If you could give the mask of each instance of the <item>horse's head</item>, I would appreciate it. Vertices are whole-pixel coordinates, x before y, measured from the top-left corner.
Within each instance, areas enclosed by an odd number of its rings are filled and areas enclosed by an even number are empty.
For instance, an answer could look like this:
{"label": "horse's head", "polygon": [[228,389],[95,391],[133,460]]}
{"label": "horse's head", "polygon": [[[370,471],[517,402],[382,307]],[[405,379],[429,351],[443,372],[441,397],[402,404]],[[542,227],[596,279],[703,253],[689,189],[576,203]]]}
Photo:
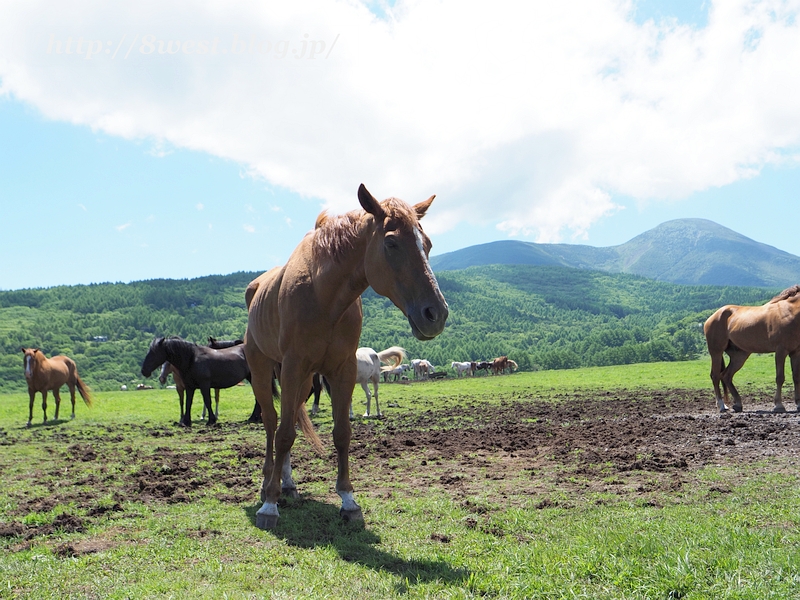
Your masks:
{"label": "horse's head", "polygon": [[159,376],[159,381],[163,386],[166,382],[170,371],[171,366],[169,362],[164,362],[161,369]]}
{"label": "horse's head", "polygon": [[374,232],[368,244],[364,262],[367,281],[375,292],[388,298],[400,309],[407,318],[415,338],[422,340],[432,339],[443,331],[449,310],[428,261],[431,243],[418,222],[426,213],[435,196],[412,207],[394,197],[379,203],[362,184],[357,192],[361,207],[374,218]]}
{"label": "horse's head", "polygon": [[166,351],[163,337],[157,337],[151,343],[148,352],[142,364],[141,372],[144,377],[150,377],[150,376],[154,370],[167,361],[166,355]]}
{"label": "horse's head", "polygon": [[26,379],[30,379],[33,375],[34,370],[34,366],[36,363],[36,354],[40,350],[37,348],[26,348],[22,347],[20,349],[24,355],[23,360],[24,367],[24,371]]}

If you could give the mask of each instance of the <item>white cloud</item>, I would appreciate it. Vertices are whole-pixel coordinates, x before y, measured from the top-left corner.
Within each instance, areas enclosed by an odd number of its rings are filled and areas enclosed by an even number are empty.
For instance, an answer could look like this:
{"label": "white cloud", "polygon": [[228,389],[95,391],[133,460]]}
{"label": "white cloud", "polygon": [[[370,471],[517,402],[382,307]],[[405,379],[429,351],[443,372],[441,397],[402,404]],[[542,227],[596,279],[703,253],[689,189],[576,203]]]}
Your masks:
{"label": "white cloud", "polygon": [[378,197],[396,195],[413,202],[438,194],[425,228],[433,233],[455,226],[460,220],[495,221],[510,235],[534,235],[541,241],[557,241],[568,231],[580,237],[597,218],[615,210],[613,194],[665,200],[756,175],[765,164],[798,161],[800,137],[800,0],[741,0],[712,3],[706,28],[698,29],[668,21],[638,25],[632,19],[634,4],[620,0],[581,0],[546,3],[438,1],[399,0],[386,19],[378,19],[356,0],[309,0],[299,3],[210,3],[189,8],[176,0],[113,5],[29,0],[5,3],[0,28],[0,90],[39,108],[47,117],[91,126],[117,136],[151,139],[156,155],[175,147],[195,149],[242,163],[244,171],[324,203],[335,212],[356,207],[355,189],[362,181]]}
{"label": "white cloud", "polygon": [[124,231],[125,230],[130,227],[132,223],[128,222],[128,223],[123,224],[115,227],[116,230],[120,232]]}
{"label": "white cloud", "polygon": [[196,205],[196,210],[200,211],[204,210],[204,205],[203,203],[199,203],[197,204]]}
{"label": "white cloud", "polygon": [[244,226],[243,224],[243,229],[248,233],[255,233],[256,230],[254,226],[249,224],[245,224]]}

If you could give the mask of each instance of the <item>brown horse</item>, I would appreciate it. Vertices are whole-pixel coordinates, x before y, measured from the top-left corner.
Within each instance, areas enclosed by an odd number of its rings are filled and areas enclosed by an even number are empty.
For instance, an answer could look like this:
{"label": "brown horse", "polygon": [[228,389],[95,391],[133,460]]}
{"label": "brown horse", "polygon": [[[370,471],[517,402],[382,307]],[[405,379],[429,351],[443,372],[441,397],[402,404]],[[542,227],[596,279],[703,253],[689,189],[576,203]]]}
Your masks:
{"label": "brown horse", "polygon": [[[800,284],[787,289],[762,306],[744,306],[728,305],[721,308],[708,318],[703,327],[711,360],[711,377],[719,410],[724,413],[727,409],[728,391],[733,395],[733,411],[742,412],[742,400],[732,381],[734,376],[752,353],[775,353],[777,389],[774,398],[774,412],[785,412],[781,394],[785,376],[785,358],[790,357],[794,389],[794,401],[800,411]],[[723,353],[729,354],[729,363],[725,367]],[[724,398],[720,393],[720,382],[723,388]]]}
{"label": "brown horse", "polygon": [[[320,372],[329,383],[333,415],[333,438],[338,460],[337,492],[343,501],[340,513],[345,520],[363,520],[361,509],[354,499],[349,474],[349,447],[351,436],[349,412],[357,375],[356,355],[362,324],[361,295],[370,285],[375,292],[388,298],[406,315],[414,336],[421,340],[431,339],[443,331],[449,310],[427,259],[432,244],[418,223],[432,203],[434,197],[413,206],[395,198],[378,202],[362,184],[357,193],[363,210],[335,217],[321,212],[314,231],[307,234],[293,252],[285,266],[272,269],[251,282],[245,294],[249,316],[245,345],[254,391],[261,408],[266,435],[266,450],[261,491],[262,506],[256,514],[256,525],[263,529],[276,527],[278,518],[277,502],[281,493],[296,497],[297,491],[291,475],[290,450],[296,437],[295,423],[319,452],[322,445],[304,408],[314,372]],[[280,428],[269,385],[276,363],[281,363],[281,401]]]}
{"label": "brown horse", "polygon": [[60,355],[48,359],[38,348],[20,348],[24,355],[23,364],[30,399],[28,427],[32,425],[33,407],[36,392],[41,392],[44,417],[43,423],[47,423],[47,391],[52,391],[56,401],[54,420],[58,420],[60,405],[60,389],[65,383],[68,387],[72,406],[71,420],[75,418],[75,391],[76,387],[87,406],[91,406],[91,400],[90,391],[78,375],[75,362],[70,358]]}

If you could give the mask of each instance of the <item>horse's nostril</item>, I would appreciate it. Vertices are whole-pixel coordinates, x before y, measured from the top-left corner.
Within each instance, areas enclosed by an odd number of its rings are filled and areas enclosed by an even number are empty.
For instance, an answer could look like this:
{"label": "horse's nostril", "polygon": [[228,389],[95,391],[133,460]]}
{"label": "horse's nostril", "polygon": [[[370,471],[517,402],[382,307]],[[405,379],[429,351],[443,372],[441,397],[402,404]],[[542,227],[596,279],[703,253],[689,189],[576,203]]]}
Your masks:
{"label": "horse's nostril", "polygon": [[438,319],[438,314],[436,310],[432,307],[426,307],[423,311],[423,316],[428,320],[435,323]]}

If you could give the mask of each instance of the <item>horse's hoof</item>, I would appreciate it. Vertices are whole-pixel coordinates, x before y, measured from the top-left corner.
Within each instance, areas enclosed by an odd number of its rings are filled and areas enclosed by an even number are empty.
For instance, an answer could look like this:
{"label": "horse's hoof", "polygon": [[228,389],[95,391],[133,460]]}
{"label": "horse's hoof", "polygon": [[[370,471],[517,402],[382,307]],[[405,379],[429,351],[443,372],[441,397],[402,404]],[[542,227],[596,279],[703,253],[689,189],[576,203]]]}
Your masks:
{"label": "horse's hoof", "polygon": [[30,421],[28,421],[26,425],[26,427],[30,428],[32,426],[32,422]]}
{"label": "horse's hoof", "polygon": [[298,499],[300,496],[296,488],[281,488],[281,492],[284,497],[294,499]]}
{"label": "horse's hoof", "polygon": [[785,407],[782,405],[777,405],[773,408],[772,412],[776,414],[784,413],[787,412]]}
{"label": "horse's hoof", "polygon": [[359,508],[347,510],[346,511],[343,507],[340,511],[340,515],[345,522],[363,523],[364,521],[362,510]]}
{"label": "horse's hoof", "polygon": [[279,515],[274,515],[262,514],[256,513],[256,525],[259,529],[263,530],[267,530],[276,529]]}
{"label": "horse's hoof", "polygon": [[734,405],[733,407],[733,411],[736,413],[739,413],[743,411],[743,407]]}
{"label": "horse's hoof", "polygon": [[75,418],[75,414],[73,413],[70,418],[70,420],[74,420]]}

